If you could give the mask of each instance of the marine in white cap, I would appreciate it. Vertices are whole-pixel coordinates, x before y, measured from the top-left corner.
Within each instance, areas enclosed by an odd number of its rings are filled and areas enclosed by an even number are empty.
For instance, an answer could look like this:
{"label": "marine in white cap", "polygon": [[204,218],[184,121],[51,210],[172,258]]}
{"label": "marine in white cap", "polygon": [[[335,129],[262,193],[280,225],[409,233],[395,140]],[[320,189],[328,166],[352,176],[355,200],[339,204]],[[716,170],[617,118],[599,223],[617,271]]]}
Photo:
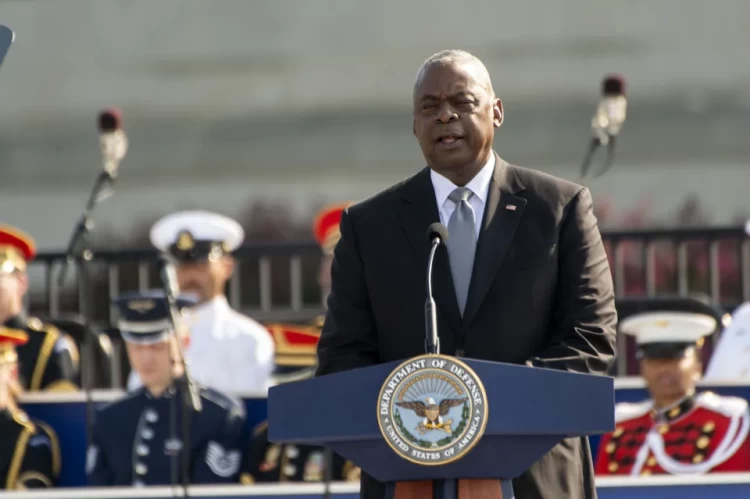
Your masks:
{"label": "marine in white cap", "polygon": [[[153,225],[150,235],[152,244],[158,249],[169,254],[175,260],[178,284],[181,292],[194,294],[199,302],[190,312],[191,343],[186,352],[186,358],[192,377],[204,385],[226,393],[237,394],[263,393],[267,390],[274,365],[274,342],[268,330],[257,322],[231,308],[224,293],[227,283],[233,272],[235,263],[232,253],[244,241],[244,232],[241,226],[231,218],[215,213],[203,211],[184,211],[168,215]],[[141,386],[136,374],[132,374],[127,387],[132,389]]]}
{"label": "marine in white cap", "polygon": [[706,305],[706,312],[675,310],[649,311],[628,317],[620,321],[620,332],[635,337],[641,373],[652,398],[640,403],[620,403],[616,405],[616,431],[602,437],[597,457],[596,474],[603,475],[702,474],[709,472],[731,472],[750,471],[750,442],[747,438],[750,427],[750,415],[747,402],[740,398],[720,396],[710,392],[696,393],[696,384],[701,379],[702,367],[700,351],[704,338],[718,330],[720,317]]}
{"label": "marine in white cap", "polygon": [[[712,356],[705,374],[705,379],[715,380],[720,379],[750,379],[750,300],[736,308],[731,319],[731,323],[723,332]],[[750,237],[750,220],[745,225],[746,234]]]}

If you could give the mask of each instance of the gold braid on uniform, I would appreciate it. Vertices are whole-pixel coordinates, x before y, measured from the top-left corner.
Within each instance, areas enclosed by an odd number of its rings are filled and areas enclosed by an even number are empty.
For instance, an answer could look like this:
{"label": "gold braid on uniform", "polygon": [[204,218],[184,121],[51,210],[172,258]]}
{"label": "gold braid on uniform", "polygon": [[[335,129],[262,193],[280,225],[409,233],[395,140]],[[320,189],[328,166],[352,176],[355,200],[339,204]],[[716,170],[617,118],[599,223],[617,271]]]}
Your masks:
{"label": "gold braid on uniform", "polygon": [[245,472],[240,475],[240,484],[245,485],[252,485],[256,482],[255,481],[254,477],[249,473]]}
{"label": "gold braid on uniform", "polygon": [[79,391],[79,387],[74,383],[69,380],[63,380],[65,379],[55,381],[46,386],[44,390],[46,392],[75,392]]}
{"label": "gold braid on uniform", "polygon": [[46,476],[41,473],[34,471],[28,471],[23,473],[18,477],[16,486],[16,490],[27,490],[26,483],[28,481],[34,480],[38,480],[44,484],[48,488],[52,488],[53,486],[52,482]]}
{"label": "gold braid on uniform", "polygon": [[35,432],[35,428],[22,411],[14,411],[12,414],[15,421],[24,427],[16,442],[16,444],[8,471],[5,489],[11,490],[16,489],[18,482],[19,474],[26,451],[28,442],[30,438]]}
{"label": "gold braid on uniform", "polygon": [[60,335],[59,331],[52,326],[46,326],[38,318],[29,318],[28,325],[32,330],[46,334],[36,362],[29,388],[30,391],[36,391],[40,390],[44,374],[50,357],[53,351],[55,345]]}
{"label": "gold braid on uniform", "polygon": [[61,469],[61,455],[58,437],[52,428],[45,423],[40,421],[36,421],[38,427],[47,435],[51,442],[52,464],[53,473],[55,477],[58,477]]}

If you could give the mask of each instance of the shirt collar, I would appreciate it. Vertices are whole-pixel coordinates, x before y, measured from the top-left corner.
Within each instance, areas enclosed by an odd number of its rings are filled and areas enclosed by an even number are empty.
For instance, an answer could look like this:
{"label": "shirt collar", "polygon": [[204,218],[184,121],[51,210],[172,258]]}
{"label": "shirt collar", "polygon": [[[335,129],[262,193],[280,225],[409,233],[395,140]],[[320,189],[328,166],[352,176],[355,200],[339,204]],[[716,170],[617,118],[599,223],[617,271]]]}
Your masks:
{"label": "shirt collar", "polygon": [[222,294],[220,294],[210,300],[200,304],[194,306],[190,308],[191,313],[195,314],[199,314],[210,311],[218,311],[228,307],[228,302],[226,296]]}
{"label": "shirt collar", "polygon": [[[482,168],[466,186],[476,196],[484,203],[487,197],[490,183],[493,175],[496,160],[494,152],[491,152],[489,159]],[[450,195],[458,186],[442,175],[430,169],[430,175],[436,198],[439,207],[442,207]]]}

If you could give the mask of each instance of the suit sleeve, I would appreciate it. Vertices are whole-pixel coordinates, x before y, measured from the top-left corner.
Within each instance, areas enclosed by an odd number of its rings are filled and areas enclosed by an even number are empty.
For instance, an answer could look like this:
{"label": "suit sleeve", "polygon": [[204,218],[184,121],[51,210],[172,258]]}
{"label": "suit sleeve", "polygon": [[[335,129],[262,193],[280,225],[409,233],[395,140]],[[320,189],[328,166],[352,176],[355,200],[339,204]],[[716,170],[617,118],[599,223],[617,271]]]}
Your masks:
{"label": "suit sleeve", "polygon": [[109,486],[114,484],[114,475],[110,467],[105,450],[102,446],[99,434],[100,430],[99,424],[102,418],[97,418],[97,423],[94,429],[92,437],[92,441],[87,450],[86,463],[86,471],[89,486]]}
{"label": "suit sleeve", "polygon": [[351,217],[349,210],[344,210],[340,224],[341,237],[334,251],[334,257],[331,268],[331,290],[328,300],[328,310],[318,346],[318,363],[317,376],[373,365],[378,362],[378,341],[376,328],[365,278],[364,267]]}
{"label": "suit sleeve", "polygon": [[243,453],[247,447],[248,436],[246,429],[246,415],[243,406],[238,402],[228,410],[225,418],[216,427],[216,433],[213,438],[208,441],[203,451],[194,457],[194,475],[192,483],[201,484],[239,483]]}
{"label": "suit sleeve", "polygon": [[593,203],[589,190],[583,187],[565,209],[559,236],[559,265],[557,289],[552,320],[553,329],[548,345],[526,362],[531,366],[594,374],[606,374],[614,360],[617,318],[612,278],[606,253],[593,211]]}

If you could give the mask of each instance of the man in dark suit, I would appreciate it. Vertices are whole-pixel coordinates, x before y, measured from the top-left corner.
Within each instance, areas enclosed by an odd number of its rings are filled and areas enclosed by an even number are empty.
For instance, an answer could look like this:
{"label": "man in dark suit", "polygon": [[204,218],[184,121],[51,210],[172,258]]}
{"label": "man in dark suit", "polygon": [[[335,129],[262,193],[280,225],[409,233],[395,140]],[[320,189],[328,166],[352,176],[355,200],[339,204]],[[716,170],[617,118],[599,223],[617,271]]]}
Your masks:
{"label": "man in dark suit", "polygon": [[[327,316],[318,350],[318,376],[424,354],[424,291],[429,244],[424,232],[431,223],[441,221],[449,230],[448,242],[438,250],[433,273],[442,354],[586,373],[605,374],[614,360],[616,321],[613,287],[608,262],[593,212],[591,195],[586,188],[539,172],[508,164],[492,151],[494,132],[503,122],[502,102],[495,96],[487,70],[476,57],[461,51],[444,51],[429,58],[420,69],[414,89],[414,131],[429,166],[412,177],[346,210],[340,223],[341,238],[335,249]],[[596,498],[591,452],[586,437],[564,440],[512,482],[516,499]],[[367,498],[383,498],[385,486],[363,473],[361,496]]]}

